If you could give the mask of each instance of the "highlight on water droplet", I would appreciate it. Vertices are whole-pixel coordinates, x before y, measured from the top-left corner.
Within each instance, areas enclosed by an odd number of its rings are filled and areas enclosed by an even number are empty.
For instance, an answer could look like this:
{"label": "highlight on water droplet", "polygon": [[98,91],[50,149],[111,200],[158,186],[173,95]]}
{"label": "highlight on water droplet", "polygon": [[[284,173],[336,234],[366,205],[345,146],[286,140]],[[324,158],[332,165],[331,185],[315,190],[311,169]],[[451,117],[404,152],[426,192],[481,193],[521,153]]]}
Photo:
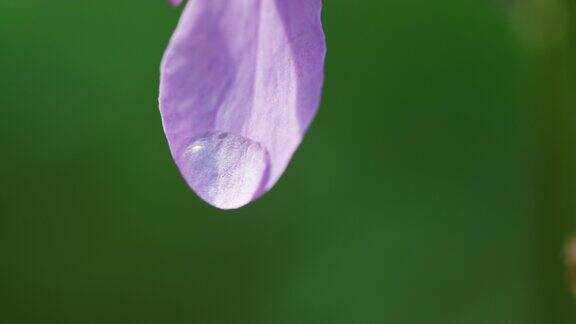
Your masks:
{"label": "highlight on water droplet", "polygon": [[184,164],[181,169],[184,176],[190,186],[203,200],[216,207],[223,209],[233,209],[241,207],[249,203],[260,194],[261,188],[268,178],[269,156],[268,152],[262,144],[242,136],[225,132],[210,132],[190,142],[184,151],[182,160]]}

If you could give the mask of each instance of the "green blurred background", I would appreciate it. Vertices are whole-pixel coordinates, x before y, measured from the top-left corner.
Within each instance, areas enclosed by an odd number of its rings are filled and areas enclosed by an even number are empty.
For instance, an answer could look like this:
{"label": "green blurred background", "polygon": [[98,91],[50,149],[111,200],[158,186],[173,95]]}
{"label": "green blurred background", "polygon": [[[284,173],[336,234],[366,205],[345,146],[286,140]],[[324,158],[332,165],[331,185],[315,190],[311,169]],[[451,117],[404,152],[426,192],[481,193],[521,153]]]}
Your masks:
{"label": "green blurred background", "polygon": [[160,0],[74,1],[0,0],[0,289],[0,323],[320,323],[559,324],[576,322],[576,303],[571,299],[562,259],[562,243],[576,227],[574,219],[576,185],[575,100],[569,96],[573,87],[574,21],[567,18],[563,35],[554,39],[555,30],[543,32],[545,41],[531,40],[530,33],[540,32],[535,10],[520,10],[511,1],[467,0],[325,0],[324,20],[329,48],[322,110],[278,186],[262,199],[242,210],[222,212],[204,204],[188,189],[171,160],[162,131],[157,105],[159,61],[180,13]]}

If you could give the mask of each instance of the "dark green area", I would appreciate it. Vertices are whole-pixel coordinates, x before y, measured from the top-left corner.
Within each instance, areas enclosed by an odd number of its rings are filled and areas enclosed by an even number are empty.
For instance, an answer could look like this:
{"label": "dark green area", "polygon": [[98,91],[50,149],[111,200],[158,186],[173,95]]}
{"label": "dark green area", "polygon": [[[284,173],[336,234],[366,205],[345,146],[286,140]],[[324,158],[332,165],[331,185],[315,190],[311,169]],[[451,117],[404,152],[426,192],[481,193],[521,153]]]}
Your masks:
{"label": "dark green area", "polygon": [[[326,0],[324,18],[329,48],[324,96],[321,111],[296,156],[276,188],[262,199],[242,210],[223,212],[205,205],[189,190],[173,165],[163,136],[157,107],[158,63],[180,13],[159,0],[78,1],[2,0],[0,7],[0,265],[0,323],[260,323],[555,324],[574,323],[574,309],[570,309],[569,290],[562,269],[561,236],[570,232],[572,205],[560,202],[560,207],[549,197],[558,184],[565,202],[576,185],[559,181],[554,167],[537,167],[554,146],[542,149],[542,129],[540,113],[531,92],[532,61],[509,23],[506,7],[495,1]],[[565,142],[553,137],[569,154],[573,139]],[[549,217],[565,217],[549,223],[545,209],[554,209]]]}

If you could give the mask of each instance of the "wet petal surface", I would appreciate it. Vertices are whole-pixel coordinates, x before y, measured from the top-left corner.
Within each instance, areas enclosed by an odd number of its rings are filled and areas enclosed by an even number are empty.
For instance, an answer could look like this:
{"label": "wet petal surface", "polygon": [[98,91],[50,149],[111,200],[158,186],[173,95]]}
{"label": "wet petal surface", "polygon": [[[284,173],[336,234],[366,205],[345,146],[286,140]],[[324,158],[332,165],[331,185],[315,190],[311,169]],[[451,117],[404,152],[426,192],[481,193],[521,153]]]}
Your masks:
{"label": "wet petal surface", "polygon": [[184,165],[181,170],[189,181],[192,188],[203,200],[221,209],[232,209],[240,207],[250,202],[257,194],[260,187],[264,182],[269,161],[269,157],[267,151],[263,145],[241,136],[219,132],[210,132],[194,141],[191,145],[187,147],[182,158]]}

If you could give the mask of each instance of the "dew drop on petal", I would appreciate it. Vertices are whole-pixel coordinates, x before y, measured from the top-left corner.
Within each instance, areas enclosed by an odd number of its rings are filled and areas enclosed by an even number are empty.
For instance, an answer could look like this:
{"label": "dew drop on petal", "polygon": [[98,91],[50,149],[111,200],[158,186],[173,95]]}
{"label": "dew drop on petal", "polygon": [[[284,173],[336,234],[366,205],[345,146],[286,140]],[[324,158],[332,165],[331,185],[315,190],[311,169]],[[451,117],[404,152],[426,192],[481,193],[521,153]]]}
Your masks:
{"label": "dew drop on petal", "polygon": [[269,162],[268,152],[262,144],[242,136],[224,132],[210,132],[194,140],[184,151],[182,160],[184,164],[181,169],[190,186],[203,200],[221,209],[234,209],[246,205],[258,195],[262,184],[266,181]]}

